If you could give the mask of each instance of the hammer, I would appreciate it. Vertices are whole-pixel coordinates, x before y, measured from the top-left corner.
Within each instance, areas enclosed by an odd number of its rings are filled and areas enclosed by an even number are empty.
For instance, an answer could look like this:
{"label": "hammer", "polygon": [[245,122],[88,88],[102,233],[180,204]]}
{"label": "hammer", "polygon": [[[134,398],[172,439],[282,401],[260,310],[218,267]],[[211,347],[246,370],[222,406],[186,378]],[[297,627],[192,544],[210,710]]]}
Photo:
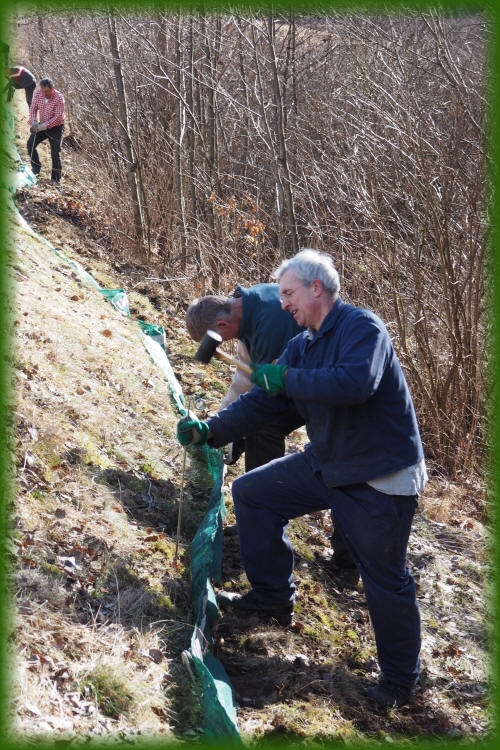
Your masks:
{"label": "hammer", "polygon": [[213,355],[229,364],[237,367],[249,375],[251,375],[253,371],[250,366],[236,359],[225,352],[217,350],[218,345],[223,342],[222,336],[213,330],[207,330],[194,357],[198,361],[208,365]]}

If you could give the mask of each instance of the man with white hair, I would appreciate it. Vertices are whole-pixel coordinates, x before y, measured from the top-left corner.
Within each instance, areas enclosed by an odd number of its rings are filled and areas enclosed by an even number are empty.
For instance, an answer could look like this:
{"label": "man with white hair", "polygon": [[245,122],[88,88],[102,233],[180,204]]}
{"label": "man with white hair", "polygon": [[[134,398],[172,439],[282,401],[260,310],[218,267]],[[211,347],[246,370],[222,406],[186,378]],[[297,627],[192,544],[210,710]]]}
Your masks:
{"label": "man with white hair", "polygon": [[284,414],[293,406],[304,418],[310,442],[302,452],[279,458],[238,478],[232,487],[243,564],[252,589],[244,595],[224,591],[218,595],[219,605],[241,615],[253,611],[287,625],[291,621],[295,591],[293,576],[293,553],[286,531],[290,519],[323,509],[332,508],[348,550],[359,570],[374,631],[381,674],[380,682],[365,689],[365,694],[383,706],[402,706],[410,700],[420,669],[421,626],[414,581],[406,566],[406,550],[417,499],[427,479],[422,447],[414,408],[404,375],[384,323],[372,312],[346,304],[339,296],[339,276],[329,256],[307,248],[281,264],[274,275],[279,282],[282,305],[306,331],[293,339],[275,364],[266,364],[255,369],[251,380],[258,386],[206,422],[186,418],[178,423],[179,442],[208,442],[217,447]]}

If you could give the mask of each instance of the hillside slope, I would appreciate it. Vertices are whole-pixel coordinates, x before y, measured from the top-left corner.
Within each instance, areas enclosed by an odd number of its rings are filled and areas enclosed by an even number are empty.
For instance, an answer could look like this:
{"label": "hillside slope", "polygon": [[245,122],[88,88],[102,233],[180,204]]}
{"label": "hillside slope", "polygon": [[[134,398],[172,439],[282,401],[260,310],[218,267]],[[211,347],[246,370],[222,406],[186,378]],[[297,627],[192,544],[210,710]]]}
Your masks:
{"label": "hillside slope", "polygon": [[[164,377],[150,361],[138,336],[137,322],[122,316],[41,241],[13,219],[9,265],[15,284],[13,383],[15,393],[14,430],[17,475],[12,552],[15,563],[16,632],[12,644],[18,670],[13,686],[13,722],[22,736],[48,732],[83,736],[159,734],[171,740],[200,734],[199,706],[179,660],[192,628],[188,545],[206,507],[207,479],[188,470],[179,557],[173,556],[183,454],[175,438],[176,415]],[[214,650],[229,672],[238,702],[240,733],[249,741],[276,734],[295,741],[467,736],[483,735],[488,729],[488,670],[485,590],[486,562],[484,530],[479,520],[480,489],[473,485],[453,486],[434,476],[425,492],[411,539],[409,562],[418,581],[424,631],[422,684],[414,705],[385,713],[366,704],[360,690],[376,673],[374,642],[362,590],[341,591],[328,571],[329,514],[321,513],[291,523],[299,593],[295,623],[287,629],[222,617],[215,631]],[[76,180],[56,189],[42,180],[31,190],[20,191],[17,205],[30,223],[66,255],[79,261],[105,288],[126,288],[133,316],[165,326],[169,357],[186,393],[202,399],[200,415],[215,409],[230,373],[221,365],[205,369],[191,361],[195,348],[184,330],[182,297],[141,266],[120,259],[91,240]],[[222,586],[245,588],[235,537],[225,537]],[[241,463],[229,471],[228,482],[242,470]],[[293,451],[303,438],[296,434],[289,445]]]}
{"label": "hillside slope", "polygon": [[21,729],[52,728],[77,730],[100,727],[109,730],[112,719],[100,716],[93,687],[103,666],[120,672],[116,680],[126,689],[122,714],[142,731],[171,732],[172,715],[163,692],[171,679],[170,660],[178,650],[164,644],[184,644],[190,624],[190,594],[184,549],[201,519],[203,502],[185,514],[180,557],[174,561],[177,498],[179,494],[180,449],[174,437],[175,418],[166,382],[149,359],[139,339],[137,323],[123,317],[40,242],[20,228],[17,259],[13,263],[17,289],[16,345],[14,383],[17,396],[15,444],[19,469],[14,541],[19,562],[17,595],[22,621],[20,628],[19,716]]}

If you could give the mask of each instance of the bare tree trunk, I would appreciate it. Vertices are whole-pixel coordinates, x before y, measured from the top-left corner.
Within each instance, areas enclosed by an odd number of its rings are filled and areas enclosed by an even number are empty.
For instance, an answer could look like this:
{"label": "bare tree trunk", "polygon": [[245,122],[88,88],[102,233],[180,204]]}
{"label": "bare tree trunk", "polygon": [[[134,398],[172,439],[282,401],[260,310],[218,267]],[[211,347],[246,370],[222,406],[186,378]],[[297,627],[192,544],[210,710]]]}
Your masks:
{"label": "bare tree trunk", "polygon": [[175,45],[176,67],[175,79],[178,95],[176,99],[175,151],[175,164],[174,177],[177,201],[178,219],[180,230],[181,254],[181,266],[184,271],[187,263],[187,249],[185,215],[182,170],[182,143],[185,130],[185,108],[182,95],[183,83],[182,66],[183,68],[182,43],[182,17],[178,15],[176,26]]}
{"label": "bare tree trunk", "polygon": [[187,136],[189,159],[189,180],[191,224],[194,230],[194,234],[196,238],[196,262],[199,269],[201,265],[201,258],[198,227],[198,205],[195,180],[195,165],[196,131],[194,90],[194,48],[193,17],[190,15],[189,24],[188,65],[188,74],[186,90],[186,99],[189,111],[189,127],[187,131]]}
{"label": "bare tree trunk", "polygon": [[39,74],[44,76],[45,62],[45,55],[46,51],[45,46],[44,29],[43,16],[39,14],[37,23],[38,29],[38,61],[39,71],[43,71]]}
{"label": "bare tree trunk", "polygon": [[127,162],[127,178],[130,189],[134,215],[135,234],[141,252],[144,248],[144,242],[145,236],[139,191],[137,181],[137,165],[134,156],[134,150],[131,136],[126,95],[123,76],[122,66],[117,36],[115,19],[111,15],[107,17],[109,34],[119,105],[120,117]]}
{"label": "bare tree trunk", "polygon": [[299,249],[299,242],[296,223],[292,189],[288,163],[284,124],[284,104],[280,84],[276,59],[275,38],[275,19],[271,13],[268,19],[268,36],[273,84],[273,98],[277,116],[276,129],[276,136],[278,148],[278,164],[286,212],[286,223],[291,242],[293,254],[297,253]]}
{"label": "bare tree trunk", "polygon": [[[217,104],[216,90],[217,78],[217,72],[220,50],[221,17],[218,13],[215,20],[214,39],[213,47],[209,35],[209,29],[205,17],[203,21],[205,56],[205,71],[206,83],[205,90],[207,155],[209,174],[209,184],[213,196],[219,197],[220,188],[219,183],[218,154],[218,138],[216,108]],[[220,241],[218,220],[215,214],[215,199],[209,203],[208,220],[212,231],[214,248],[218,246]],[[212,252],[210,256],[210,264],[212,269],[214,289],[218,287],[221,267],[217,252]]]}

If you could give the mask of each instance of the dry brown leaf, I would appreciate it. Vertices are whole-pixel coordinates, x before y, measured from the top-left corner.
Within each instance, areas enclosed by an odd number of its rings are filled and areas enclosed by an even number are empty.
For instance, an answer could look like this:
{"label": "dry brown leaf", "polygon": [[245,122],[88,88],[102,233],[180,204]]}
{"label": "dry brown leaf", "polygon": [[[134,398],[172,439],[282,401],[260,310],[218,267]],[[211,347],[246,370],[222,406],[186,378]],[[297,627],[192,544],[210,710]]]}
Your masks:
{"label": "dry brown leaf", "polygon": [[168,721],[168,716],[164,710],[161,707],[153,706],[152,705],[151,709],[158,717],[165,721]]}
{"label": "dry brown leaf", "polygon": [[162,662],[161,661],[163,660],[163,656],[162,652],[158,649],[149,649],[149,657],[153,662],[157,664]]}

